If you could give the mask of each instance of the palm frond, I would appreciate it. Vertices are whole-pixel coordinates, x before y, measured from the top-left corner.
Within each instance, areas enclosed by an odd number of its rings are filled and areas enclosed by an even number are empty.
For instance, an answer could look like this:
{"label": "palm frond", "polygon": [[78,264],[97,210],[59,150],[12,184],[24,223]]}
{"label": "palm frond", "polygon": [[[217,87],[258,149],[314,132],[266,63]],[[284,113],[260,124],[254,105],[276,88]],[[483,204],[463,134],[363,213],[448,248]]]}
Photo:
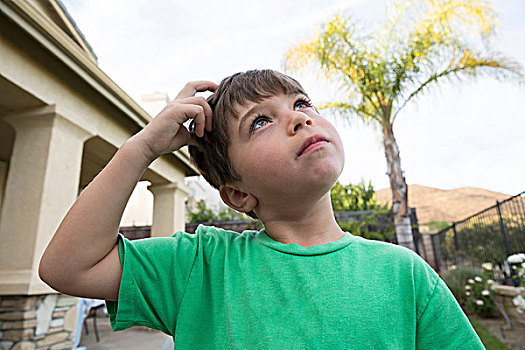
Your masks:
{"label": "palm frond", "polygon": [[378,117],[374,113],[374,112],[367,109],[366,105],[362,104],[358,106],[356,106],[353,104],[341,102],[324,102],[326,103],[320,104],[318,108],[323,110],[328,109],[329,110],[340,118],[348,121],[351,119],[345,118],[352,114],[359,117],[362,121],[366,123],[371,120],[378,122]]}
{"label": "palm frond", "polygon": [[391,82],[390,99],[397,99],[399,93],[429,71],[438,71],[442,69],[441,62],[448,61],[448,57],[455,54],[458,48],[466,47],[477,48],[472,41],[477,37],[484,41],[494,35],[499,23],[495,12],[486,1],[480,0],[465,1],[461,0],[428,0],[419,2],[405,1],[400,6],[406,11],[406,6],[412,6],[417,9],[412,11],[421,15],[397,29],[397,35],[392,36],[391,40],[394,52],[386,53],[391,59],[390,68],[394,76]]}
{"label": "palm frond", "polygon": [[378,121],[393,121],[401,109],[418,94],[444,79],[471,77],[484,74],[497,78],[523,78],[522,68],[516,62],[501,55],[491,53],[482,43],[493,37],[499,25],[497,15],[486,0],[396,0],[389,13],[387,24],[373,34],[360,27],[358,22],[350,16],[337,13],[311,37],[288,50],[285,59],[287,67],[301,69],[308,65],[318,67],[317,71],[332,81],[338,81],[345,85],[350,93],[351,99],[344,102],[355,107],[345,110],[366,111],[378,117]]}
{"label": "palm frond", "polygon": [[511,79],[518,81],[521,85],[524,83],[523,69],[519,63],[504,56],[498,53],[487,55],[477,52],[473,52],[465,48],[460,55],[451,60],[446,68],[438,72],[432,73],[428,77],[418,84],[416,88],[411,92],[407,96],[399,105],[393,114],[392,123],[397,115],[410,100],[444,79],[453,79],[460,80],[463,78],[469,78],[485,75],[501,81]]}

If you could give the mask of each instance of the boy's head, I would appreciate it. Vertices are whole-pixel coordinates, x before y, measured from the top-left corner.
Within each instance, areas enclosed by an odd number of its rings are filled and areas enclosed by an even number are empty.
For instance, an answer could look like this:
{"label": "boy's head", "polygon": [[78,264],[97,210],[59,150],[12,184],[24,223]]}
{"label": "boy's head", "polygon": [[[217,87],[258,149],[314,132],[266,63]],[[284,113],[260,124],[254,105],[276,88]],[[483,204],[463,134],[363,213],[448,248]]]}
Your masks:
{"label": "boy's head", "polygon": [[[279,101],[286,104],[285,97],[291,100],[290,104],[297,118],[302,119],[307,125],[312,125],[312,119],[306,115],[315,115],[321,118],[310,104],[307,94],[299,83],[294,79],[284,74],[270,70],[252,70],[242,73],[235,74],[222,80],[217,90],[207,100],[213,112],[211,133],[205,130],[203,137],[196,137],[196,145],[190,145],[189,150],[191,158],[204,177],[214,187],[220,190],[222,185],[238,183],[244,180],[238,170],[243,164],[234,164],[232,156],[243,152],[246,145],[257,137],[256,133],[270,133],[262,130],[252,133],[252,127],[248,127],[249,122],[239,120],[245,113],[247,109],[262,106],[258,112],[266,124],[257,124],[263,129],[268,124],[277,125],[278,115],[272,116],[273,112],[279,108]],[[305,138],[313,135],[313,127],[311,132],[304,132],[301,141],[298,136],[294,146],[300,141],[303,145]],[[310,111],[295,111],[298,96],[300,108],[309,107]],[[273,136],[272,143],[281,142],[280,138]],[[251,209],[247,214],[254,218],[258,218]],[[321,134],[330,134],[332,130],[325,132],[321,125]],[[239,125],[244,126],[245,131],[240,129]],[[273,114],[282,114],[281,110]],[[333,142],[337,144],[337,140],[329,140]],[[336,138],[340,141],[339,136],[330,138]],[[266,101],[273,101],[271,105]],[[239,163],[239,157],[235,157]],[[333,132],[337,133],[334,127]],[[266,147],[270,146],[267,142]]]}
{"label": "boy's head", "polygon": [[[253,70],[243,73],[237,73],[222,80],[217,90],[207,100],[213,112],[212,132],[205,131],[203,138],[197,138],[197,146],[188,146],[191,157],[203,176],[214,188],[219,189],[222,184],[241,180],[240,176],[235,170],[229,156],[229,144],[230,138],[228,132],[229,120],[239,118],[235,111],[235,107],[245,105],[249,102],[259,102],[266,98],[280,94],[292,94],[297,93],[306,94],[300,84],[294,79],[281,73],[271,70]],[[247,214],[254,218],[257,216],[251,210]]]}

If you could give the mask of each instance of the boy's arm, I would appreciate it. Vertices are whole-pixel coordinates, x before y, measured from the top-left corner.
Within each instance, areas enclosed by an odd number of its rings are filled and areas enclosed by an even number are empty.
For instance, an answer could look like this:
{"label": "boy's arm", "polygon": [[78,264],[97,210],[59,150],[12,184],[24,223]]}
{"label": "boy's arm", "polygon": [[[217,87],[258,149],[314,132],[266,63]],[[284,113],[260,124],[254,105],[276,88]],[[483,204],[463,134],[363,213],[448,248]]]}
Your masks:
{"label": "boy's arm", "polygon": [[443,280],[439,277],[424,311],[417,322],[416,349],[452,349],[485,350],[484,346],[471,324],[450,290]]}
{"label": "boy's arm", "polygon": [[40,278],[54,289],[70,295],[110,300],[117,300],[122,272],[118,251],[117,238],[120,221],[125,207],[133,190],[147,167],[159,155],[172,152],[184,145],[192,142],[192,136],[182,124],[189,119],[195,119],[196,135],[202,136],[205,128],[211,131],[211,109],[203,98],[194,96],[197,91],[216,90],[216,83],[201,81],[187,84],[175,100],[169,103],[146,127],[123,144],[109,163],[82,192],[64,218],[42,256],[39,267]]}
{"label": "boy's arm", "polygon": [[130,196],[137,183],[150,162],[140,151],[137,144],[132,138],[124,143],[107,165],[80,195],[63,220],[49,244],[40,262],[39,270],[40,278],[56,290],[68,294],[101,299],[116,300],[120,278],[122,271],[118,254],[117,238],[119,225],[123,211]]}

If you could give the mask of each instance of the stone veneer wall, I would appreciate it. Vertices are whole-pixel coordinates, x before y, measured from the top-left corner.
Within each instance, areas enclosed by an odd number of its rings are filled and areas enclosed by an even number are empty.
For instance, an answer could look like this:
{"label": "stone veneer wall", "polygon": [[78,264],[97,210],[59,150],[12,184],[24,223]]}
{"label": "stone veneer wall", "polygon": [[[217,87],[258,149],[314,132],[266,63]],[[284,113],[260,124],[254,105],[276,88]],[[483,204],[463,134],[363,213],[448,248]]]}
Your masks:
{"label": "stone veneer wall", "polygon": [[60,294],[51,294],[47,295],[15,296],[0,296],[0,350],[30,350],[49,349],[56,350],[73,348],[76,335],[77,309],[78,298]]}

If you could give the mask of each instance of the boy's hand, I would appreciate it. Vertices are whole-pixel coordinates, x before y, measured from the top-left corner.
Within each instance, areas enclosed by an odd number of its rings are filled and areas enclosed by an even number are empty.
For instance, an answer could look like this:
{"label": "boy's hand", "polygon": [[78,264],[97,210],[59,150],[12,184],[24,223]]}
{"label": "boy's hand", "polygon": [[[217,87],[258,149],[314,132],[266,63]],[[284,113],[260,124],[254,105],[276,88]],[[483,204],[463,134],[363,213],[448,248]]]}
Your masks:
{"label": "boy's hand", "polygon": [[129,141],[136,142],[148,160],[152,161],[162,154],[170,153],[185,145],[194,143],[195,135],[187,130],[183,123],[190,119],[195,119],[195,134],[201,138],[204,134],[204,130],[212,131],[212,112],[211,108],[203,97],[199,96],[195,96],[195,92],[215,91],[219,85],[209,81],[195,81],[188,83],[181,91],[174,100],[167,104],[163,110],[149,123],[138,133],[132,137]]}

